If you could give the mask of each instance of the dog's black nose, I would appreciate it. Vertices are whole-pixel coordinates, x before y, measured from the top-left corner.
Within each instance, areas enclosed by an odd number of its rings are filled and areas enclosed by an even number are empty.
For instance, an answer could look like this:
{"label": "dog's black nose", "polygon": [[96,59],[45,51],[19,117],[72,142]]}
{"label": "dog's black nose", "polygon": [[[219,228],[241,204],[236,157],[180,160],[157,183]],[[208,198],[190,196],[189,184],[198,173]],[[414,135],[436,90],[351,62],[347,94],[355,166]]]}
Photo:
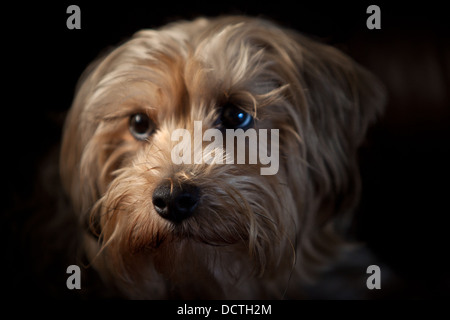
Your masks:
{"label": "dog's black nose", "polygon": [[191,184],[171,184],[170,181],[164,181],[154,190],[152,200],[155,210],[161,217],[177,223],[191,216],[198,204],[200,193],[199,188]]}

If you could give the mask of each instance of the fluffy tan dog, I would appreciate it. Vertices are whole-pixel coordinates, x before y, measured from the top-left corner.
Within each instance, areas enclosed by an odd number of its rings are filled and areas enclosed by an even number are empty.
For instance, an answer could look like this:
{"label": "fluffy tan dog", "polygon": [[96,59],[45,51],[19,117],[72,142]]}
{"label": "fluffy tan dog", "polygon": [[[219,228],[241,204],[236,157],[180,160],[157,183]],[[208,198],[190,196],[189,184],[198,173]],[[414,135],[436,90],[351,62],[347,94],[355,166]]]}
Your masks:
{"label": "fluffy tan dog", "polygon": [[[65,126],[60,164],[63,183],[82,224],[86,225],[85,248],[91,263],[105,282],[113,285],[127,298],[302,298],[301,284],[332,264],[342,251],[344,234],[360,196],[360,181],[356,155],[369,125],[382,110],[384,100],[383,89],[373,76],[338,50],[261,19],[241,17],[222,17],[175,23],[156,30],[144,30],[137,33],[131,39],[91,65],[82,78]],[[224,132],[228,129],[277,129],[279,133],[279,169],[275,175],[261,175],[262,164],[192,163],[175,164],[171,156],[177,141],[173,141],[171,133],[180,128],[194,133],[194,121],[201,121],[203,132],[212,127]],[[216,156],[230,157],[225,148],[214,152]]]}

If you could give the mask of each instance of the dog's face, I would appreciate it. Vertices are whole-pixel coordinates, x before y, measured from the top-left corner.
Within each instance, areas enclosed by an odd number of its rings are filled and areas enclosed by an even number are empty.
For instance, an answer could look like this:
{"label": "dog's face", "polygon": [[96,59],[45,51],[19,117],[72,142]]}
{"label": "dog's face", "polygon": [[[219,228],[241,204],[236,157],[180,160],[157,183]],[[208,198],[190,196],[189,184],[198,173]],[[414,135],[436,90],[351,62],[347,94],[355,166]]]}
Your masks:
{"label": "dog's face", "polygon": [[[296,295],[298,281],[309,277],[337,253],[340,241],[336,231],[345,227],[358,200],[359,182],[356,151],[363,138],[368,125],[382,109],[382,90],[372,76],[338,51],[263,20],[239,17],[201,19],[169,25],[159,30],[144,30],[88,68],[79,88],[66,122],[61,155],[61,173],[63,181],[82,223],[90,222],[86,228],[86,249],[92,263],[107,282],[114,283],[126,296],[146,298],[185,297],[251,297],[278,298],[286,292]],[[225,136],[227,129],[255,130],[257,141],[267,132],[267,149],[275,145],[278,156],[276,170],[270,174],[260,174],[268,165],[259,158],[250,164],[248,151],[253,147],[249,137],[243,145]],[[227,143],[235,147],[231,153],[247,151],[244,164],[210,161],[175,162],[173,156],[181,149],[187,158],[196,160],[199,146],[203,151],[214,140],[203,138],[199,145],[193,136],[213,128],[225,137],[211,155],[216,160],[234,157],[226,147]],[[173,140],[173,133],[182,128],[191,138]]]}

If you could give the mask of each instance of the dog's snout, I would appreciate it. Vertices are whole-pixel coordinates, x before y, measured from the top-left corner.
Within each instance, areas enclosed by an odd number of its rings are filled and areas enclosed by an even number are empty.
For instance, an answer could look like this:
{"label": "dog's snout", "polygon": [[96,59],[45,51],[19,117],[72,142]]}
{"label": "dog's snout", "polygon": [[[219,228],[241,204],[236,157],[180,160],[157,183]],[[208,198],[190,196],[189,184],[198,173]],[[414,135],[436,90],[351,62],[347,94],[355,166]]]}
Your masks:
{"label": "dog's snout", "polygon": [[162,183],[154,190],[152,200],[155,210],[161,217],[177,223],[191,216],[198,204],[200,196],[200,192],[199,188],[191,184],[171,184],[168,180]]}

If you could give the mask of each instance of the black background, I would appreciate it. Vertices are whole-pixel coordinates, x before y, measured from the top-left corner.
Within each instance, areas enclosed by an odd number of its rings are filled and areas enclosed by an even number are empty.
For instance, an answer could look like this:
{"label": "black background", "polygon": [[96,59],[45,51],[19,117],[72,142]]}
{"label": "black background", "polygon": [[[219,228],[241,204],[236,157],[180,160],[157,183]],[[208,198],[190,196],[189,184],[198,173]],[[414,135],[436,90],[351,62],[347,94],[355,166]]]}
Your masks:
{"label": "black background", "polygon": [[[178,19],[191,19],[201,15],[242,14],[265,17],[338,47],[377,75],[386,85],[390,97],[385,116],[371,131],[368,144],[361,152],[364,187],[363,200],[355,221],[355,232],[360,240],[366,241],[375,254],[398,274],[404,283],[402,288],[389,294],[386,298],[435,298],[447,296],[450,289],[449,230],[450,96],[450,23],[442,2],[424,2],[354,1],[323,2],[319,1],[219,1],[188,1],[180,2],[151,0],[144,2],[126,1],[98,2],[94,5],[86,1],[47,3],[19,3],[2,6],[2,114],[4,205],[2,210],[3,276],[3,289],[13,297],[66,297],[65,283],[51,284],[53,269],[44,271],[33,266],[35,260],[49,256],[45,246],[35,250],[32,220],[37,210],[33,199],[41,187],[42,163],[58,146],[65,114],[71,104],[77,80],[84,68],[106,48],[118,44],[141,28],[153,28]],[[381,30],[367,30],[366,25],[366,9],[371,3],[381,7]],[[81,8],[81,30],[67,30],[66,25],[66,8],[75,3]]]}

